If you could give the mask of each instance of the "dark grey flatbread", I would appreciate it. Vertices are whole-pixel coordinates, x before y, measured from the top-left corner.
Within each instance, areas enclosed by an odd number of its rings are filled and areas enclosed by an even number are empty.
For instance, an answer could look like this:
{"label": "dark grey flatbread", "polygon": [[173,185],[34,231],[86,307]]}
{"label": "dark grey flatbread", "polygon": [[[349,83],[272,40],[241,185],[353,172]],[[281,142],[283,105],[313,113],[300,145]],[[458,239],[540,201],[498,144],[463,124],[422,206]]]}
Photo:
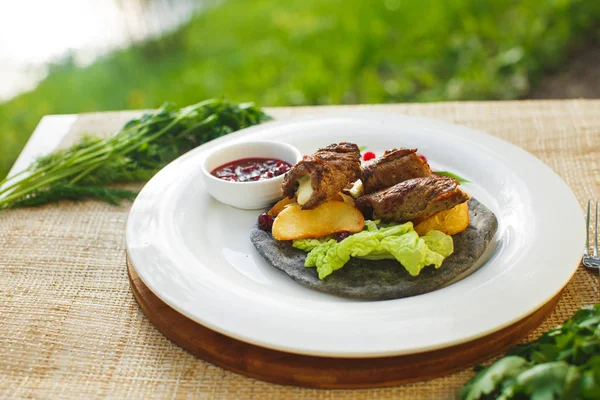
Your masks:
{"label": "dark grey flatbread", "polygon": [[306,252],[293,248],[290,241],[276,241],[269,232],[261,230],[256,226],[251,230],[250,239],[258,251],[269,264],[279,269],[304,286],[327,293],[347,297],[372,300],[382,300],[408,297],[437,290],[471,268],[483,254],[497,230],[498,224],[496,217],[491,211],[475,199],[470,199],[469,203],[470,225],[465,231],[453,236],[454,244],[454,253],[446,259],[438,270],[431,266],[424,268],[418,276],[412,277],[396,260],[364,260],[352,258],[344,267],[334,272],[323,280],[319,279],[315,268],[304,267]]}

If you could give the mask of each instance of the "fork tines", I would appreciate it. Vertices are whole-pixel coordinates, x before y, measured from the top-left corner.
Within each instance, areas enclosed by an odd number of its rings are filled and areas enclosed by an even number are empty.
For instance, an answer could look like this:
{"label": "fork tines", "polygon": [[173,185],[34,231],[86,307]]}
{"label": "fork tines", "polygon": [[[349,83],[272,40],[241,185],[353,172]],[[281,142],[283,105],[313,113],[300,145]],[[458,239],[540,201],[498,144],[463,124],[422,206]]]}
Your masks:
{"label": "fork tines", "polygon": [[594,235],[593,246],[593,253],[591,256],[589,252],[590,244],[590,232],[591,210],[591,200],[589,200],[587,206],[586,231],[586,246],[584,252],[583,260],[583,264],[587,267],[600,269],[600,257],[598,257],[598,216],[599,212],[598,207],[598,201],[595,202],[595,221],[593,235]]}

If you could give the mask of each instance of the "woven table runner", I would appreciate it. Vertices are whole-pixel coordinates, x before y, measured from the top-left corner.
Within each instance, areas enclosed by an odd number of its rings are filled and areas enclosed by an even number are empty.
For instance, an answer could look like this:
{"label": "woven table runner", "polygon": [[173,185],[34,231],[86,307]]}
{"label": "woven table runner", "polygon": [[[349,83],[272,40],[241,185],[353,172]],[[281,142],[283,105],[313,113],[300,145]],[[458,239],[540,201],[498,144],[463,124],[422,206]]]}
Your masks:
{"label": "woven table runner", "polygon": [[[96,201],[64,202],[57,205],[0,212],[0,350],[0,397],[11,398],[203,398],[310,399],[314,398],[405,399],[451,399],[474,373],[469,369],[437,379],[393,388],[361,390],[322,390],[274,385],[237,375],[198,359],[168,341],[145,317],[137,305],[129,287],[126,270],[124,233],[130,202],[116,207]],[[558,173],[574,191],[583,209],[588,199],[600,199],[600,100],[573,100],[567,101],[479,102],[400,105],[281,108],[267,109],[268,113],[279,119],[308,114],[322,114],[335,110],[374,110],[435,118],[467,126],[498,136],[531,152]],[[555,311],[528,340],[561,323],[583,305],[600,302],[599,277],[581,267],[566,288]],[[62,144],[67,145],[84,133],[109,134],[138,112],[85,114],[80,115]]]}

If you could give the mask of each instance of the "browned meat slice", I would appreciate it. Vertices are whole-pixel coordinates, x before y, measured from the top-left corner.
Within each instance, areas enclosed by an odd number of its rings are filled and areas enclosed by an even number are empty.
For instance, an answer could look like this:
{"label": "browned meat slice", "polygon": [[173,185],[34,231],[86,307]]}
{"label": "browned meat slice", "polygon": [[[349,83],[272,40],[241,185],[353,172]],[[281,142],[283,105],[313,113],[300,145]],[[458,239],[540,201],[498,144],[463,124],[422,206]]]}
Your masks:
{"label": "browned meat slice", "polygon": [[459,182],[452,178],[435,175],[431,175],[427,177],[411,179],[397,184],[389,188],[370,194],[359,197],[356,201],[358,208],[369,218],[401,222],[409,221],[429,216],[433,214],[453,207],[468,200],[469,196],[458,188]]}
{"label": "browned meat slice", "polygon": [[290,198],[297,196],[297,200],[303,209],[311,209],[331,199],[345,187],[360,178],[360,152],[357,145],[352,143],[342,142],[319,149],[314,155],[306,157],[295,165],[286,173],[282,187],[284,195]]}
{"label": "browned meat slice", "polygon": [[389,187],[406,180],[416,178],[430,176],[431,170],[428,164],[416,155],[416,149],[401,148],[386,151],[382,156],[372,160],[362,166],[362,179],[365,193],[367,194]]}

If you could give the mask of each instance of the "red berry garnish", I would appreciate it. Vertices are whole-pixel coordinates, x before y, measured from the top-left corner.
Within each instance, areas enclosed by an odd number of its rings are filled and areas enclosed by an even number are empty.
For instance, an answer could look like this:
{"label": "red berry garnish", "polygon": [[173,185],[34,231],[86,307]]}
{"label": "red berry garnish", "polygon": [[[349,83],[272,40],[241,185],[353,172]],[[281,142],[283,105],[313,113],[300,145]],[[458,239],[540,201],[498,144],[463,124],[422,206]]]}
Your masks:
{"label": "red berry garnish", "polygon": [[363,160],[366,161],[376,158],[376,156],[374,152],[368,151],[369,152],[365,152],[365,154],[363,156]]}
{"label": "red berry garnish", "polygon": [[425,156],[418,154],[418,156],[424,163],[428,163],[428,162]]}
{"label": "red berry garnish", "polygon": [[352,235],[352,233],[347,231],[341,231],[343,232],[336,233],[334,236],[336,241],[339,242]]}
{"label": "red berry garnish", "polygon": [[272,226],[274,221],[274,219],[266,213],[262,213],[258,218],[258,225],[259,229],[269,232],[272,230]]}

